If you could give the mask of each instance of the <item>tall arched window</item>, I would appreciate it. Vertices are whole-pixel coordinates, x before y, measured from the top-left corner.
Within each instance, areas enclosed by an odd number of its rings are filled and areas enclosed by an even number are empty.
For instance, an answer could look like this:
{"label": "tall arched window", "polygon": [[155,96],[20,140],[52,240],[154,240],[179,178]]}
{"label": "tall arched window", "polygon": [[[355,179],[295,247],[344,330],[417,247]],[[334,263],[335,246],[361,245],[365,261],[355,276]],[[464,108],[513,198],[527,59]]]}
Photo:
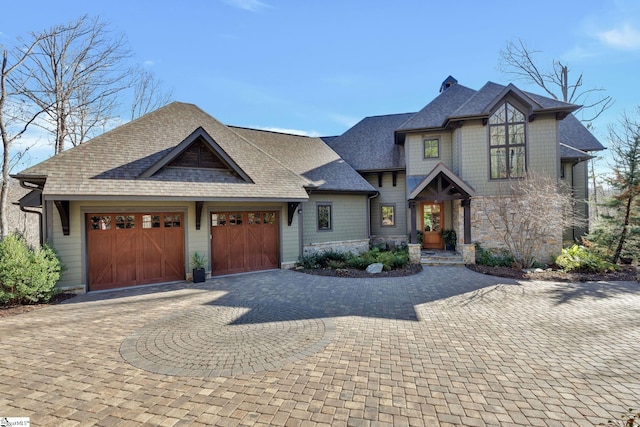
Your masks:
{"label": "tall arched window", "polygon": [[524,177],[526,173],[526,152],[525,129],[525,115],[508,102],[504,102],[489,118],[490,170],[490,175],[491,179],[497,179],[520,178]]}

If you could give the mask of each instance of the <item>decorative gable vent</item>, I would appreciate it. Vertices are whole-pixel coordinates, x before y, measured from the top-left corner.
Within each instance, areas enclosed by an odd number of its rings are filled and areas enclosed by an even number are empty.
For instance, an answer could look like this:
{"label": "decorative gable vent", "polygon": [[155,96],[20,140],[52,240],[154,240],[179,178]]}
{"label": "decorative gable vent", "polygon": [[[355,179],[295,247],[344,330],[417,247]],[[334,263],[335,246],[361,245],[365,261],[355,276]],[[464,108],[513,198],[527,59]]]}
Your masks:
{"label": "decorative gable vent", "polygon": [[169,167],[201,168],[206,169],[222,169],[229,170],[229,168],[212,150],[210,146],[203,140],[199,138],[167,165]]}

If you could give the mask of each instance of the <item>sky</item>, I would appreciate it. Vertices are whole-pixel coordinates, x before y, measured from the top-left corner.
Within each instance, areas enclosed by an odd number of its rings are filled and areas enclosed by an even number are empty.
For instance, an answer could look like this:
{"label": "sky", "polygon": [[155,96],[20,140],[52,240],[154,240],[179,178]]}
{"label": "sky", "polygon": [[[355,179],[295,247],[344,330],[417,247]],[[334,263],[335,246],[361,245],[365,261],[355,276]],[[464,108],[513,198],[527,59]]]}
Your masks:
{"label": "sky", "polygon": [[[137,62],[144,65],[178,101],[193,103],[225,124],[293,132],[316,136],[339,135],[366,116],[417,111],[437,96],[442,81],[450,74],[467,87],[479,89],[488,81],[504,84],[512,82],[522,89],[541,94],[541,90],[502,73],[497,64],[507,41],[521,39],[536,54],[537,62],[547,69],[555,58],[569,65],[571,78],[583,73],[585,88],[604,88],[616,103],[594,123],[594,134],[606,145],[609,125],[617,122],[622,112],[633,112],[640,102],[640,0],[576,0],[523,2],[496,0],[485,2],[461,0],[454,2],[419,0],[394,1],[214,0],[151,1],[133,0],[87,1],[71,0],[23,2],[0,0],[3,18],[0,22],[0,44],[11,46],[17,38],[88,15],[101,17],[115,34],[124,34]],[[18,170],[52,155],[54,146],[46,144],[46,137],[34,130],[24,138],[23,144],[38,139],[41,145]]]}

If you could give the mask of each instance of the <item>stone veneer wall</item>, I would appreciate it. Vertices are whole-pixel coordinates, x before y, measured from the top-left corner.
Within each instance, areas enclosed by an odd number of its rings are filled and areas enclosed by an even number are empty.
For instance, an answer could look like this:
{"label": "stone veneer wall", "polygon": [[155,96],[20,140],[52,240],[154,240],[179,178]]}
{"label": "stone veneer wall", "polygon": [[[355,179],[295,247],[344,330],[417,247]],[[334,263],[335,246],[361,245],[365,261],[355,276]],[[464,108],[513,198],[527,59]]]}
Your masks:
{"label": "stone veneer wall", "polygon": [[324,252],[330,250],[342,253],[350,253],[359,254],[369,250],[369,239],[363,239],[357,240],[336,241],[305,244],[303,248],[303,256]]}
{"label": "stone veneer wall", "polygon": [[[493,201],[496,197],[473,197],[471,203],[471,233],[472,241],[478,243],[485,249],[501,249],[505,248],[505,244],[495,231],[492,224],[488,221],[488,215],[497,215],[496,211],[496,207]],[[541,262],[552,262],[555,256],[560,255],[562,248],[562,239],[563,235],[562,230],[559,230],[553,235],[546,236],[544,240],[536,243],[537,247],[534,253],[537,260]],[[459,217],[459,224],[463,222],[461,211]]]}

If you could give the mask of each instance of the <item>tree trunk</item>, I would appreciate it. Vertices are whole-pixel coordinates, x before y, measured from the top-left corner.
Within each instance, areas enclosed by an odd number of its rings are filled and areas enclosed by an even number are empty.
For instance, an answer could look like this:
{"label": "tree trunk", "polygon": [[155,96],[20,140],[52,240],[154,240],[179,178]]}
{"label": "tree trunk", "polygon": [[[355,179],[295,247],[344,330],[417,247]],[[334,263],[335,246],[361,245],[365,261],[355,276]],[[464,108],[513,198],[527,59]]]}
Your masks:
{"label": "tree trunk", "polygon": [[629,197],[627,200],[624,220],[623,223],[623,227],[621,232],[619,241],[612,261],[615,265],[620,258],[621,252],[625,242],[630,219],[630,215],[632,206],[633,198]]}
{"label": "tree trunk", "polygon": [[10,159],[9,155],[10,141],[5,125],[4,116],[4,106],[7,94],[6,85],[7,52],[5,49],[3,53],[0,78],[0,134],[2,139],[3,147],[2,182],[0,192],[0,238],[6,237],[8,230],[8,211],[7,207],[8,191],[9,169],[9,163]]}

